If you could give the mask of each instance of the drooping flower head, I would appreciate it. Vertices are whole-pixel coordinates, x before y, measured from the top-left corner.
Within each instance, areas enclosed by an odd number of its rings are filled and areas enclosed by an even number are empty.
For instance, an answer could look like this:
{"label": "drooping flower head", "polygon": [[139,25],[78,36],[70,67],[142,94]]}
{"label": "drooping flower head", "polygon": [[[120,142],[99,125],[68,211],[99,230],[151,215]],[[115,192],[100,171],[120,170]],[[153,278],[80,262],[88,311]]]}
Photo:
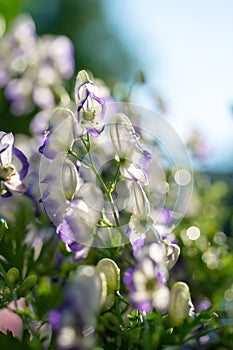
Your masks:
{"label": "drooping flower head", "polygon": [[85,258],[87,255],[92,244],[94,235],[96,229],[96,225],[101,217],[101,213],[103,206],[103,197],[102,193],[100,189],[96,187],[91,183],[84,183],[76,193],[74,199],[68,203],[68,207],[62,218],[61,222],[57,228],[57,232],[61,238],[66,244],[69,249],[75,253],[75,259]]}
{"label": "drooping flower head", "polygon": [[128,234],[131,242],[133,245],[137,239],[145,238],[146,233],[150,229],[153,224],[153,220],[150,216],[150,204],[148,199],[140,183],[133,181],[130,186],[130,202],[129,209],[132,214],[129,221],[129,227]]}
{"label": "drooping flower head", "polygon": [[172,326],[178,326],[182,324],[187,317],[194,317],[194,307],[191,300],[190,292],[189,288],[187,284],[183,282],[177,282],[172,286],[171,291],[171,296],[169,308],[169,312],[170,322]]}
{"label": "drooping flower head", "polygon": [[81,127],[83,134],[86,132],[95,137],[99,136],[99,134],[104,130],[104,125],[102,122],[104,116],[105,110],[105,103],[103,99],[99,97],[98,89],[94,82],[90,80],[89,76],[85,70],[83,70],[78,73],[76,80],[75,89],[75,99],[77,107],[77,114],[79,126]]}
{"label": "drooping flower head", "polygon": [[[14,137],[12,133],[6,133],[1,131],[0,134],[0,181],[2,181],[6,189],[3,193],[4,195],[11,193],[11,191],[16,192],[20,192],[22,193],[26,191],[26,188],[22,181],[28,172],[29,164],[24,154],[18,149],[14,147]],[[18,172],[15,165],[12,164],[13,160],[13,154],[17,160],[18,159],[22,166]]]}
{"label": "drooping flower head", "polygon": [[143,149],[139,142],[139,135],[135,131],[131,122],[127,116],[122,113],[118,113],[112,120],[110,126],[110,134],[111,138],[117,158],[121,164],[120,171],[122,176],[127,179],[137,181],[143,185],[147,184],[147,169],[152,158],[151,154],[146,150]]}
{"label": "drooping flower head", "polygon": [[68,151],[72,146],[74,141],[73,128],[74,120],[72,111],[67,108],[57,108],[53,113],[49,122],[49,127],[47,131],[45,131],[44,136],[43,144],[39,148],[39,152],[49,159],[53,159],[57,156],[66,155]]}

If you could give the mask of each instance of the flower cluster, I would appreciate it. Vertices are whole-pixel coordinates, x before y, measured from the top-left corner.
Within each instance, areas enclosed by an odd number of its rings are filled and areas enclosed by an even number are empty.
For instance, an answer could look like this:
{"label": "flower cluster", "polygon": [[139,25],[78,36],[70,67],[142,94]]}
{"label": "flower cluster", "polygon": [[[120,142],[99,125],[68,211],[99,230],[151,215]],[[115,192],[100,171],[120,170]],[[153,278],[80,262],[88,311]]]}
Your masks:
{"label": "flower cluster", "polygon": [[[61,108],[55,111],[50,121],[50,128],[46,131],[43,145],[38,149],[44,156],[45,166],[42,181],[42,202],[47,213],[57,228],[57,233],[66,245],[67,250],[73,252],[75,259],[87,258],[90,247],[112,247],[118,236],[117,245],[130,244],[132,248],[132,265],[127,268],[123,280],[129,291],[129,300],[136,309],[147,314],[155,309],[162,313],[168,310],[170,301],[170,291],[167,285],[170,270],[175,264],[180,254],[180,250],[178,245],[161,236],[156,227],[157,223],[150,209],[150,202],[148,196],[148,173],[152,159],[151,153],[143,147],[140,141],[140,136],[135,130],[129,118],[125,114],[117,112],[108,123],[103,123],[105,108],[104,100],[99,96],[97,86],[89,77],[87,71],[82,71],[77,75],[75,90],[76,110]],[[107,156],[110,165],[101,166],[103,154]],[[170,217],[168,209],[163,209],[163,216]],[[99,143],[95,142],[98,137]]]}
{"label": "flower cluster", "polygon": [[0,42],[0,87],[4,88],[6,98],[10,101],[10,109],[11,113],[18,116],[22,116],[29,113],[37,107],[40,110],[49,110],[53,109],[59,99],[63,104],[69,102],[69,97],[64,88],[63,84],[63,80],[71,77],[73,73],[74,69],[73,46],[70,40],[64,36],[58,36],[46,35],[37,37],[35,25],[32,19],[29,15],[22,15],[15,20],[10,28],[3,36]]}
{"label": "flower cluster", "polygon": [[[127,116],[121,113],[117,113],[110,122],[110,127],[103,135],[104,127],[103,119],[105,110],[104,100],[99,96],[97,86],[89,77],[86,71],[80,71],[77,77],[75,88],[76,111],[66,108],[58,108],[54,113],[50,121],[49,129],[45,132],[44,141],[39,151],[45,156],[44,160],[46,169],[42,174],[41,184],[42,192],[42,202],[48,214],[57,227],[57,232],[70,249],[76,252],[77,258],[82,256],[80,252],[82,246],[99,244],[93,240],[94,236],[102,239],[109,227],[121,228],[121,216],[125,216],[128,211],[132,214],[127,226],[122,233],[130,241],[146,232],[153,222],[149,214],[149,203],[143,187],[147,184],[147,171],[152,155],[142,147],[139,141],[139,136],[135,131],[132,124]],[[103,179],[108,170],[99,171],[96,164],[101,162],[101,156],[111,151],[111,158],[114,163],[115,173],[111,180],[111,185],[107,186]],[[113,197],[122,182],[130,196],[120,217],[119,213],[122,210]],[[108,137],[108,150],[104,149],[106,140],[96,146],[95,139],[101,136]],[[98,179],[98,184],[93,180],[93,176]]]}

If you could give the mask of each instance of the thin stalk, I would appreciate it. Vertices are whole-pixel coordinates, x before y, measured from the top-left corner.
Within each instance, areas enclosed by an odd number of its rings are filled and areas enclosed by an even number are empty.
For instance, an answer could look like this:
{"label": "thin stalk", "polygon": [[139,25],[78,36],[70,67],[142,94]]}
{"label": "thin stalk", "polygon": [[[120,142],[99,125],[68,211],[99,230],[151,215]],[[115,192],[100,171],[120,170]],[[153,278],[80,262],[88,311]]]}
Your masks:
{"label": "thin stalk", "polygon": [[91,167],[98,180],[102,187],[106,195],[111,207],[115,221],[117,226],[120,226],[119,222],[115,208],[112,196],[110,191],[107,187],[97,170],[94,164],[94,162],[91,154],[89,151],[89,156],[90,162],[92,166],[93,167]]}
{"label": "thin stalk", "polygon": [[115,208],[113,200],[111,193],[111,189],[110,191],[104,182],[95,166],[94,161],[92,155],[90,151],[90,138],[88,133],[87,140],[84,140],[81,136],[81,139],[88,153],[90,161],[90,167],[91,167],[99,182],[103,189],[110,204],[113,214],[115,221],[117,226],[121,226],[120,225]]}

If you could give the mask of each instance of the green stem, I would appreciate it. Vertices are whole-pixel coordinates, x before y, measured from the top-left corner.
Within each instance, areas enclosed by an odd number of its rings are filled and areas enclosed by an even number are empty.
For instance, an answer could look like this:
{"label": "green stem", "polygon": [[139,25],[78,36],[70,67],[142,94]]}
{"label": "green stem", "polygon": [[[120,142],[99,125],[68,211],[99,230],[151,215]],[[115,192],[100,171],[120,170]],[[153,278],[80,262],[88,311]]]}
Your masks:
{"label": "green stem", "polygon": [[113,180],[110,188],[110,192],[113,192],[117,183],[117,181],[119,176],[120,170],[120,162],[117,162],[117,168],[116,173]]}
{"label": "green stem", "polygon": [[72,155],[74,157],[85,165],[86,167],[91,168],[92,166],[85,161],[79,156],[71,149],[69,149],[68,152],[68,154]]}
{"label": "green stem", "polygon": [[115,221],[117,226],[121,226],[120,225],[115,208],[111,192],[106,185],[98,172],[98,171],[95,166],[94,161],[92,157],[92,155],[90,151],[90,140],[89,135],[88,133],[87,140],[84,140],[81,136],[81,139],[88,153],[91,165],[89,166],[91,167],[99,182],[103,189],[110,204],[113,214]]}
{"label": "green stem", "polygon": [[71,149],[68,150],[68,154],[72,155],[73,156],[81,162],[87,167],[92,169],[102,187],[110,204],[113,214],[115,221],[117,226],[120,226],[119,222],[115,208],[113,200],[111,193],[111,190],[108,189],[100,175],[97,170],[94,163],[90,150],[90,145],[89,138],[86,140],[84,140],[81,136],[81,139],[88,153],[90,161],[91,164],[90,164],[85,161],[79,156]]}
{"label": "green stem", "polygon": [[115,208],[112,196],[110,191],[107,187],[97,170],[94,164],[94,162],[91,154],[89,151],[89,157],[91,165],[92,165],[92,169],[102,187],[110,204],[113,214],[115,221],[117,226],[120,226],[119,222]]}

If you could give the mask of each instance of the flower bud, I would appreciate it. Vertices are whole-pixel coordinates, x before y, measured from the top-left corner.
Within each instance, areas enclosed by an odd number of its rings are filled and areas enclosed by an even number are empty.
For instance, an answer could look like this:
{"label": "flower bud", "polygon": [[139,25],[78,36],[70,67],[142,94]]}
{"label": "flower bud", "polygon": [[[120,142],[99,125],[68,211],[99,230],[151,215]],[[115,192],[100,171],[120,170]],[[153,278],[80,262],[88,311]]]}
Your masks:
{"label": "flower bud", "polygon": [[26,296],[32,288],[33,288],[37,281],[37,276],[33,274],[28,276],[27,276],[22,283],[21,286],[18,287],[16,291],[17,295],[20,297]]}
{"label": "flower bud", "polygon": [[19,270],[17,268],[13,267],[9,269],[7,273],[7,280],[9,287],[10,287],[14,288],[17,283],[19,279]]}
{"label": "flower bud", "polygon": [[191,300],[190,292],[189,288],[187,284],[183,282],[177,282],[172,286],[170,296],[170,301],[169,312],[170,322],[172,326],[180,326],[188,316],[193,316],[194,314],[194,307]]}
{"label": "flower bud", "polygon": [[180,253],[180,248],[177,244],[173,244],[171,243],[167,240],[163,240],[164,245],[165,243],[166,251],[166,257],[167,255],[166,265],[169,271],[174,265],[175,265],[179,257]]}
{"label": "flower bud", "polygon": [[133,150],[135,147],[136,135],[135,131],[131,122],[127,116],[121,113],[118,113],[118,114],[114,116],[110,125],[110,133],[113,145],[117,154],[119,158],[126,158],[127,155],[131,154]]}
{"label": "flower bud", "polygon": [[112,260],[107,258],[104,258],[98,262],[97,267],[98,271],[102,272],[105,274],[107,283],[107,294],[109,294],[114,293],[114,292],[119,290],[120,286],[120,270],[116,263]]}

